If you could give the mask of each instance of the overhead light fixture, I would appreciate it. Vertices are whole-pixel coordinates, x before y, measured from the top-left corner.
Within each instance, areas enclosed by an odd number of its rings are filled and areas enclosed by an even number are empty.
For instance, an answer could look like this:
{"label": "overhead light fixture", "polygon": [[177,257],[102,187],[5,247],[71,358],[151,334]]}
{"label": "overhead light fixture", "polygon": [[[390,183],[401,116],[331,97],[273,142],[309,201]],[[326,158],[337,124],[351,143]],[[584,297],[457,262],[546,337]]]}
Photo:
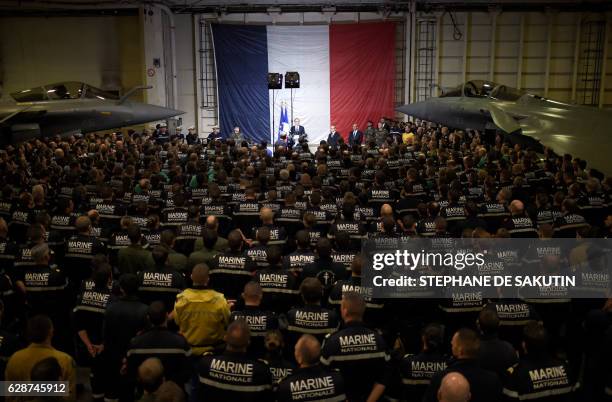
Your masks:
{"label": "overhead light fixture", "polygon": [[282,13],[282,9],[279,7],[268,7],[266,10],[268,14],[280,14]]}
{"label": "overhead light fixture", "polygon": [[327,14],[335,14],[337,10],[336,7],[332,6],[333,7],[323,7],[321,10],[322,13]]}

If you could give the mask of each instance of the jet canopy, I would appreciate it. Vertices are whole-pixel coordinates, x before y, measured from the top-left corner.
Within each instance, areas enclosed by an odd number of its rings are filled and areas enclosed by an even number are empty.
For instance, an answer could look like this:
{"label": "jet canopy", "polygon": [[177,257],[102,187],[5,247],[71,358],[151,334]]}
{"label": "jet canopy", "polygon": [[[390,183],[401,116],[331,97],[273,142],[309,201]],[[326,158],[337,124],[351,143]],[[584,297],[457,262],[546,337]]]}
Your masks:
{"label": "jet canopy", "polygon": [[81,82],[71,81],[56,83],[19,91],[10,94],[18,102],[33,102],[78,99],[88,98],[89,99],[112,100],[120,99],[115,95]]}
{"label": "jet canopy", "polygon": [[483,80],[472,80],[444,92],[440,97],[459,97],[463,96],[467,97],[488,98],[509,101],[515,101],[525,94],[524,92],[505,85]]}

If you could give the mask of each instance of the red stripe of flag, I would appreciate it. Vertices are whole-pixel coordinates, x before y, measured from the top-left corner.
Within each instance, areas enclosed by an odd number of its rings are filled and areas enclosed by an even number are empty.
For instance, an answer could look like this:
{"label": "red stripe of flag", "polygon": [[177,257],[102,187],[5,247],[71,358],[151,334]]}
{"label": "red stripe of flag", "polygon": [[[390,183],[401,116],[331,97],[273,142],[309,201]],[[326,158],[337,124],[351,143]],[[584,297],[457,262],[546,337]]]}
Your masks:
{"label": "red stripe of flag", "polygon": [[330,95],[331,121],[346,140],[354,122],[359,123],[360,130],[364,130],[368,120],[373,120],[375,128],[379,117],[394,115],[395,48],[395,24],[391,22],[376,23],[342,24],[330,26]]}

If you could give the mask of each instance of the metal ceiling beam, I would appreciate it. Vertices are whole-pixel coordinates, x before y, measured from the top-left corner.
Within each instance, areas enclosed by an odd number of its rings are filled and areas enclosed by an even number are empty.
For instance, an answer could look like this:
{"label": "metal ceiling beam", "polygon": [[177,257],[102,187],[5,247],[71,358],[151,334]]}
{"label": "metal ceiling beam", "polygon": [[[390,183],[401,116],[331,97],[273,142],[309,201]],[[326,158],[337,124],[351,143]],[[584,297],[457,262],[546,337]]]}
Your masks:
{"label": "metal ceiling beam", "polygon": [[[339,0],[328,2],[300,0],[285,0],[281,2],[276,2],[272,0],[246,2],[241,0],[212,1],[208,0],[192,1],[188,4],[183,0],[168,0],[155,2],[146,0],[129,0],[125,1],[107,0],[87,1],[65,0],[0,0],[0,13],[22,13],[38,11],[57,12],[81,12],[88,9],[109,9],[113,10],[130,9],[153,3],[161,3],[169,7],[176,13],[209,13],[222,11],[226,13],[261,13],[272,7],[281,9],[283,13],[300,12],[321,12],[322,8],[335,6],[338,12],[375,12],[379,11],[410,12],[410,1],[391,1],[369,0],[360,1],[350,0]],[[488,11],[492,6],[499,7],[502,12],[521,11],[543,11],[548,7],[558,7],[565,11],[590,11],[595,12],[612,11],[612,2],[604,0],[577,1],[573,0],[542,0],[536,1],[498,0],[494,1],[480,0],[417,0],[415,6],[418,11]]]}

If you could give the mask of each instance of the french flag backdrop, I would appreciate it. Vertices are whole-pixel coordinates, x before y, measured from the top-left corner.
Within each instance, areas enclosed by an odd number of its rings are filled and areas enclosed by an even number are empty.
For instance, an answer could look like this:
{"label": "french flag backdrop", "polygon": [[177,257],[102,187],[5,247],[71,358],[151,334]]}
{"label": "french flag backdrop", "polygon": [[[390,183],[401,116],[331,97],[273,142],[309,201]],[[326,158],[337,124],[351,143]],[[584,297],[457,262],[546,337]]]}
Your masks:
{"label": "french flag backdrop", "polygon": [[[291,118],[300,118],[312,144],[325,139],[333,123],[346,140],[354,122],[364,129],[367,121],[394,115],[395,45],[395,24],[391,22],[375,23],[343,24],[324,26],[256,26],[217,24],[213,25],[213,38],[218,85],[219,116],[222,133],[228,135],[234,126],[239,126],[246,137],[256,142],[276,140],[276,132],[272,133],[272,127],[278,127],[282,104],[287,103],[290,124],[294,124]],[[296,71],[300,73],[301,88],[293,90],[293,115],[290,108],[291,89],[275,90],[274,105],[271,92],[267,87],[267,72],[277,72],[284,75],[287,71]]]}

